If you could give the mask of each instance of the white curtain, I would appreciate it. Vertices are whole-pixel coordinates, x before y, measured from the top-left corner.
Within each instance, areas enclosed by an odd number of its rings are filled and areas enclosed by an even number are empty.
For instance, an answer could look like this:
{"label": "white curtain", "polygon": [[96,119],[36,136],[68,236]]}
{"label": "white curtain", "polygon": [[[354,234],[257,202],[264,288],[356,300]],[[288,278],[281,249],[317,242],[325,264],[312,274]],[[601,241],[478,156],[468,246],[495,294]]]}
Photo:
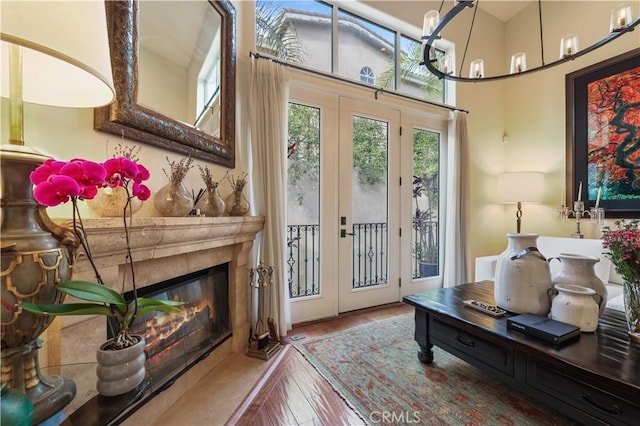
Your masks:
{"label": "white curtain", "polygon": [[280,335],[284,335],[291,329],[285,259],[286,239],[286,203],[287,171],[286,166],[288,87],[289,76],[286,68],[269,60],[251,58],[251,76],[249,94],[251,133],[251,170],[254,210],[255,214],[265,216],[264,229],[256,240],[258,247],[259,257],[266,265],[274,267],[273,282],[270,304],[268,311],[275,321]]}
{"label": "white curtain", "polygon": [[470,282],[469,278],[468,233],[469,209],[469,145],[467,133],[466,112],[454,111],[450,114],[447,167],[447,179],[448,187],[446,193],[447,200],[445,229],[446,234],[443,281],[443,287],[450,287]]}

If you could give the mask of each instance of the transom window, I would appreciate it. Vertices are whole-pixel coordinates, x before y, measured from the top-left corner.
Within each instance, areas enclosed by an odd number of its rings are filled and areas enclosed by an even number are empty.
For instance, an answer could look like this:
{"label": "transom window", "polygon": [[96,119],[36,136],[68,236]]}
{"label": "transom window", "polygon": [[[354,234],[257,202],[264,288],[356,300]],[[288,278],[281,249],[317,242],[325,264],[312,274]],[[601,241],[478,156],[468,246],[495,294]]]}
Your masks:
{"label": "transom window", "polygon": [[[420,64],[422,60],[422,41],[396,30],[372,21],[340,7],[319,1],[256,0],[256,49],[260,52],[290,62],[383,87],[436,102],[445,102],[445,84]],[[438,49],[435,55],[444,56],[444,52]],[[338,25],[334,25],[334,16],[338,21]]]}

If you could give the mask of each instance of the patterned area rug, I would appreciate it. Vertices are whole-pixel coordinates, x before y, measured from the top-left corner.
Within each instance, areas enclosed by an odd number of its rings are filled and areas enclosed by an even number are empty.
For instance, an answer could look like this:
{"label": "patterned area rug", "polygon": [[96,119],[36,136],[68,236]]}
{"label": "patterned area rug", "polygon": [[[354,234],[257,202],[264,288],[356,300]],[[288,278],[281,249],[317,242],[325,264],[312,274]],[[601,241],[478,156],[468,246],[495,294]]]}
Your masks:
{"label": "patterned area rug", "polygon": [[320,337],[297,342],[295,346],[328,381],[349,405],[369,424],[462,425],[567,425],[574,424],[561,414],[516,391],[476,368],[434,346],[435,363],[428,365],[419,362],[416,355],[417,347],[413,337],[413,315],[407,314]]}

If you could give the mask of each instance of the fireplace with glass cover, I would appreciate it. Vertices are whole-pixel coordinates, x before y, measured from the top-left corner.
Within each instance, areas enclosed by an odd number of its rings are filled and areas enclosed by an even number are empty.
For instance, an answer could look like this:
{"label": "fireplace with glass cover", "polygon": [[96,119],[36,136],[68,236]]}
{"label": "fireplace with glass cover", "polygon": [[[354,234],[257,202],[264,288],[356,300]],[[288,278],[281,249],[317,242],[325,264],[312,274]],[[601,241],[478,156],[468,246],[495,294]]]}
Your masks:
{"label": "fireplace with glass cover", "polygon": [[[160,312],[151,312],[137,318],[130,327],[131,333],[145,336],[146,342],[145,350],[147,358],[147,376],[144,382],[135,390],[125,395],[109,398],[98,396],[89,401],[73,413],[72,420],[87,421],[91,424],[118,424],[155,395],[172,385],[176,379],[206,356],[231,335],[231,326],[229,302],[229,279],[228,262],[146,287],[138,291],[138,296],[181,301],[186,303],[182,307],[182,314],[167,314]],[[109,321],[107,325],[107,334],[109,338],[117,333],[117,323]],[[133,292],[126,292],[125,300],[133,300]]]}

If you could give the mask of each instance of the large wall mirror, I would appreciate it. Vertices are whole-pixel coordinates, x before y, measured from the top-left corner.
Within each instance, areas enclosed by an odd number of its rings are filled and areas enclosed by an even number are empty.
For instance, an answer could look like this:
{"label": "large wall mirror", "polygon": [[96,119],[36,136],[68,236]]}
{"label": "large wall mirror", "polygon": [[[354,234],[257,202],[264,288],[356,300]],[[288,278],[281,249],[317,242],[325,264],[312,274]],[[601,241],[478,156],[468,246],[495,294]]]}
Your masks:
{"label": "large wall mirror", "polygon": [[107,0],[105,4],[110,43],[110,49],[116,99],[111,105],[95,109],[94,129],[151,144],[186,155],[233,168],[235,164],[235,41],[236,35],[234,6],[228,1],[186,0],[163,1]]}

